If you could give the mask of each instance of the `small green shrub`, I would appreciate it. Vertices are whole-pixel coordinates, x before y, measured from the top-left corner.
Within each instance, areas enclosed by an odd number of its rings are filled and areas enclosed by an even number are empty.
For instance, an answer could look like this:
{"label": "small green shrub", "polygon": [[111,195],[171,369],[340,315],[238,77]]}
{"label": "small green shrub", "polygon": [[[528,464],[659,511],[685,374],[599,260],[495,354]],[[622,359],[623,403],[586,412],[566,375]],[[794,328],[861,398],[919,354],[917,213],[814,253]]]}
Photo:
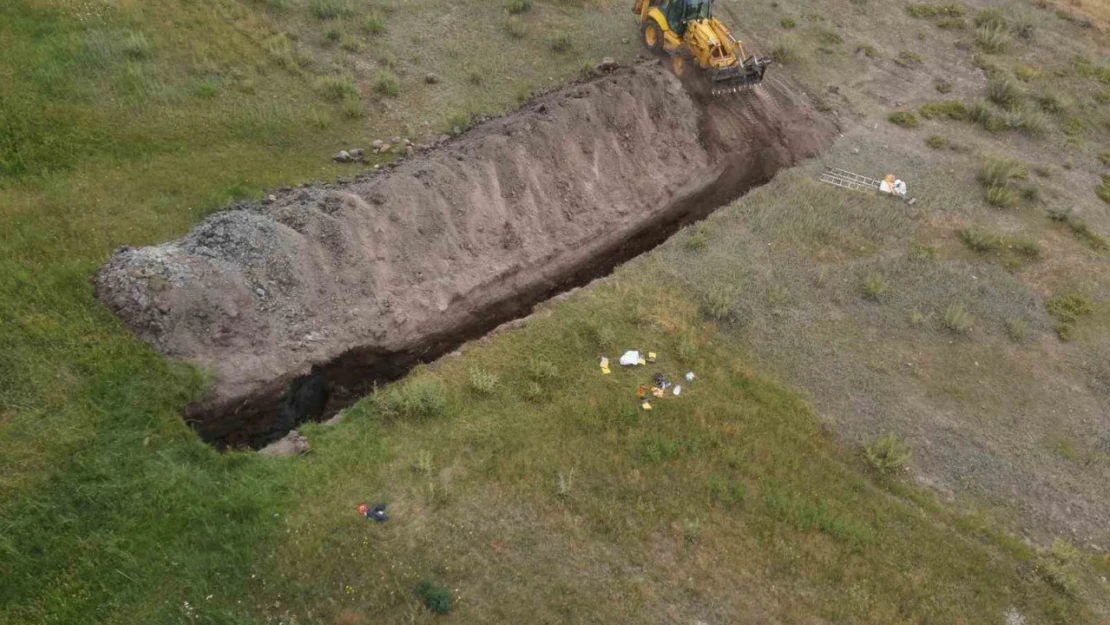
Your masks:
{"label": "small green shrub", "polygon": [[978,11],[973,19],[977,27],[989,27],[1002,29],[1006,29],[1006,21],[1001,9],[997,8],[989,8]]}
{"label": "small green shrub", "polygon": [[1013,130],[1021,131],[1031,137],[1035,138],[1043,136],[1047,130],[1047,122],[1043,115],[1036,111],[1022,111],[1020,112],[1007,115],[1003,120],[1006,127]]}
{"label": "small green shrub", "polygon": [[1036,201],[1040,196],[1040,192],[1039,187],[1035,184],[1027,184],[1022,187],[1020,191],[1023,199],[1030,201]]}
{"label": "small green shrub", "polygon": [[925,142],[927,146],[932,149],[942,149],[948,146],[948,142],[947,138],[941,135],[930,135]]}
{"label": "small green shrub", "polygon": [[703,251],[708,246],[708,242],[706,236],[701,230],[693,229],[683,243],[683,248],[688,252],[695,253]]}
{"label": "small green shrub", "polygon": [[494,394],[499,383],[499,375],[479,368],[471,368],[469,372],[470,380],[470,389],[474,394],[482,396],[489,396]]}
{"label": "small green shrub", "polygon": [[998,77],[988,82],[987,91],[987,96],[989,100],[1007,111],[1015,111],[1020,108],[1021,100],[1021,91],[1014,82],[1007,78],[1003,77]]}
{"label": "small green shrub", "polygon": [[454,135],[458,135],[465,131],[471,124],[471,117],[469,113],[463,112],[457,112],[450,115],[446,118],[444,127],[446,134]]}
{"label": "small green shrub", "polygon": [[530,380],[545,386],[552,384],[558,381],[560,374],[558,367],[546,359],[531,356],[525,366],[525,373]]}
{"label": "small green shrub", "polygon": [[747,493],[746,485],[741,481],[731,479],[723,475],[717,474],[712,474],[709,479],[709,487],[710,499],[717,504],[727,508],[734,508],[742,505]]}
{"label": "small green shrub", "polygon": [[912,112],[902,111],[896,111],[888,114],[888,121],[904,128],[910,129],[915,128],[920,124],[916,116]]}
{"label": "small green shrub", "polygon": [[919,112],[924,119],[932,119],[940,117],[947,117],[951,119],[961,121],[967,119],[969,114],[967,107],[958,101],[952,100],[948,101],[933,103],[926,103],[919,108]]}
{"label": "small green shrub", "polygon": [[383,16],[373,13],[366,17],[363,23],[363,29],[370,34],[378,34],[385,31],[385,22]]}
{"label": "small green shrub", "polygon": [[1065,295],[1048,297],[1045,304],[1046,310],[1063,322],[1072,323],[1093,312],[1093,306],[1090,300],[1078,293],[1070,293]]}
{"label": "small green shrub", "polygon": [[937,21],[936,25],[939,29],[948,30],[962,30],[966,29],[966,21],[961,17],[946,17]]}
{"label": "small green shrub", "polygon": [[210,83],[205,83],[197,87],[195,94],[199,97],[207,99],[215,98],[217,91],[216,86]]}
{"label": "small green shrub", "polygon": [[818,41],[825,45],[838,45],[843,43],[844,41],[842,36],[834,31],[822,28],[818,34]]}
{"label": "small green shrub", "polygon": [[331,20],[339,18],[351,17],[355,11],[343,0],[310,0],[308,7],[311,15],[321,20]]}
{"label": "small green shrub", "polygon": [[912,454],[908,444],[900,440],[895,433],[890,432],[873,440],[864,446],[864,457],[869,466],[881,476],[888,477],[903,471]]}
{"label": "small green shrub", "polygon": [[950,93],[953,89],[953,84],[946,82],[939,82],[935,85],[935,89],[938,93],[945,94]]}
{"label": "small green shrub", "polygon": [[428,580],[422,580],[415,587],[415,592],[423,601],[425,606],[432,612],[436,614],[446,614],[450,612],[453,606],[453,597],[451,592],[448,588],[437,585]]}
{"label": "small green shrub", "polygon": [[783,17],[780,21],[780,26],[784,29],[791,29],[795,28],[796,24],[795,20],[790,17]]}
{"label": "small green shrub", "polygon": [[879,54],[876,48],[869,44],[861,43],[856,45],[856,52],[858,53],[862,52],[866,58],[874,58],[880,55]]}
{"label": "small green shrub", "polygon": [[1005,27],[999,28],[988,26],[984,26],[976,29],[975,44],[985,52],[992,54],[998,54],[1006,51],[1010,44],[1011,38]]}
{"label": "small green shrub", "polygon": [[330,28],[324,32],[324,39],[326,42],[335,43],[339,41],[343,35],[342,31],[338,28]]}
{"label": "small green shrub", "polygon": [[446,417],[448,404],[446,384],[441,379],[431,376],[420,376],[392,386],[387,390],[378,392],[374,396],[375,403],[384,416],[391,418],[405,418],[424,419]]}
{"label": "small green shrub", "polygon": [[504,30],[512,39],[524,39],[527,35],[527,28],[523,20],[517,16],[510,15],[504,22]]}
{"label": "small green shrub", "polygon": [[532,0],[509,0],[506,4],[506,9],[510,15],[517,15],[523,13],[532,11],[533,5]]}
{"label": "small green shrub", "polygon": [[942,320],[944,327],[953,333],[962,334],[969,332],[973,325],[973,318],[966,308],[966,305],[962,303],[952,303],[945,310]]}
{"label": "small green shrub", "polygon": [[383,96],[394,97],[400,94],[400,85],[397,76],[388,70],[382,70],[377,73],[374,82],[374,91]]}
{"label": "small green shrub", "polygon": [[895,63],[903,67],[910,67],[920,65],[923,60],[921,56],[914,52],[905,50],[899,52],[898,56],[894,60]]}
{"label": "small green shrub", "polygon": [[316,86],[318,92],[326,99],[336,102],[341,102],[346,99],[351,97],[358,98],[360,95],[358,90],[350,80],[336,77],[324,77],[317,81]]}
{"label": "small green shrub", "polygon": [[1027,324],[1025,320],[1019,319],[1008,319],[1006,322],[1006,332],[1010,339],[1015,342],[1020,342],[1024,341],[1027,335]]}
{"label": "small green shrub", "polygon": [[796,63],[801,60],[801,46],[797,39],[791,36],[782,36],[777,39],[771,54],[776,62],[788,65]]}
{"label": "small green shrub", "polygon": [[568,51],[572,46],[572,41],[570,36],[568,33],[561,31],[556,31],[552,36],[550,41],[551,49],[557,53],[562,53]]}
{"label": "small green shrub", "polygon": [[1099,153],[1097,157],[1100,163],[1104,165],[1110,165],[1110,151],[1105,151]]}
{"label": "small green shrub", "polygon": [[886,293],[888,287],[882,275],[875,273],[867,276],[864,280],[862,286],[864,294],[868,297],[877,301]]}

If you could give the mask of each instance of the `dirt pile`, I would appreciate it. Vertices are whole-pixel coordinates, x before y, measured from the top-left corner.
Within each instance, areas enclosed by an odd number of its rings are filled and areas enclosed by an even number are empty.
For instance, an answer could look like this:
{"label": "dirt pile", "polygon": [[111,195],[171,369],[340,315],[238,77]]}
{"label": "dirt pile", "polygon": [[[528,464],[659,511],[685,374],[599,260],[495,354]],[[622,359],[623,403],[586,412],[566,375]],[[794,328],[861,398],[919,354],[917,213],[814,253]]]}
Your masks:
{"label": "dirt pile", "polygon": [[541,96],[517,113],[483,123],[453,142],[352,182],[283,191],[275,201],[213,214],[183,239],[143,249],[118,249],[96,277],[97,294],[140,336],[168,356],[191,361],[214,375],[208,398],[191,407],[187,416],[203,438],[225,445],[259,445],[279,437],[299,422],[340,406],[378,381],[396,378],[410,368],[531,309],[536,302],[609,271],[613,266],[661,242],[675,229],[770,178],[779,169],[816,154],[835,134],[786,84],[768,84],[742,98],[697,103],[667,72],[647,63]]}

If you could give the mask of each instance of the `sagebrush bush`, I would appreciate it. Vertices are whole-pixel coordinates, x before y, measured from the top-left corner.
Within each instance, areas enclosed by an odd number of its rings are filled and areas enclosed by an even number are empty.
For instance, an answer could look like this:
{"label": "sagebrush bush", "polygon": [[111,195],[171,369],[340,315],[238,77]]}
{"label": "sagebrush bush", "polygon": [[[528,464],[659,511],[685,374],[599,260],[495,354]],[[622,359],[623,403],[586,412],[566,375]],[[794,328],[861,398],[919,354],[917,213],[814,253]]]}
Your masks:
{"label": "sagebrush bush", "polygon": [[894,432],[890,432],[873,440],[864,446],[864,457],[868,464],[881,476],[888,477],[903,471],[906,463],[912,455],[908,444],[900,440]]}
{"label": "sagebrush bush", "polygon": [[506,4],[506,9],[510,14],[515,15],[531,11],[533,7],[532,0],[509,0]]}
{"label": "sagebrush bush", "polygon": [[780,26],[784,29],[791,29],[795,28],[796,24],[795,20],[790,17],[783,17],[780,21]]}
{"label": "sagebrush bush", "polygon": [[953,303],[948,306],[945,311],[942,320],[944,325],[949,331],[960,334],[966,334],[972,327],[973,323],[973,319],[963,303]]}
{"label": "sagebrush bush", "polygon": [[915,128],[919,125],[918,119],[912,112],[902,111],[896,111],[888,114],[888,121],[904,128],[910,129]]}
{"label": "sagebrush bush", "polygon": [[453,597],[451,592],[448,588],[441,586],[435,584],[429,580],[422,580],[415,587],[415,592],[423,601],[425,606],[432,612],[436,614],[446,614],[450,612],[453,606]]}
{"label": "sagebrush bush", "polygon": [[339,102],[351,97],[358,98],[360,94],[356,86],[348,79],[336,77],[323,77],[317,81],[316,86],[318,92],[325,98],[332,101]]}
{"label": "sagebrush bush", "polygon": [[426,419],[446,416],[448,404],[446,384],[439,378],[431,376],[423,376],[410,379],[400,384],[391,386],[388,390],[380,391],[373,396],[377,406],[385,416],[393,418],[405,418]]}

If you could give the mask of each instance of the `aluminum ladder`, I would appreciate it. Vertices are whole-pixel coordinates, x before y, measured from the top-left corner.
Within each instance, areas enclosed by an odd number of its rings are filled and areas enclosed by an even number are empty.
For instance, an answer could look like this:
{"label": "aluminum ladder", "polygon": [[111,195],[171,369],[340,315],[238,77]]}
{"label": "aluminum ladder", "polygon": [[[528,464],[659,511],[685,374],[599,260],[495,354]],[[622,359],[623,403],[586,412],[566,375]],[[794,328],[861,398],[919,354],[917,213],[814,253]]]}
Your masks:
{"label": "aluminum ladder", "polygon": [[819,177],[819,181],[844,188],[863,191],[872,190],[878,191],[880,188],[881,181],[876,179],[833,167],[826,167]]}

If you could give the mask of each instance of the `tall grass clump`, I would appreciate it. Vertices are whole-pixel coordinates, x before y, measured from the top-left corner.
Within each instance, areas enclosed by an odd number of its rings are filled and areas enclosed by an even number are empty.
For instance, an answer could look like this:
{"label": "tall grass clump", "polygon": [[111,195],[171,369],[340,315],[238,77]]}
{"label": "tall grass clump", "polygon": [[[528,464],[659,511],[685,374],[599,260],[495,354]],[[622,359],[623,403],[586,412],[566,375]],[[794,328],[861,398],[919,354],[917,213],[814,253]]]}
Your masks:
{"label": "tall grass clump", "polygon": [[506,7],[507,12],[512,15],[516,15],[531,11],[533,7],[533,3],[532,0],[508,0]]}
{"label": "tall grass clump", "polygon": [[377,73],[374,83],[374,90],[381,95],[391,97],[399,96],[400,90],[400,85],[397,76],[388,70],[382,70]]}
{"label": "tall grass clump", "polygon": [[1019,192],[1011,186],[1012,181],[1027,179],[1027,172],[1024,165],[1014,160],[1005,158],[992,156],[987,158],[981,166],[976,179],[986,188],[986,199],[989,204],[999,207],[1010,207],[1016,204],[1019,198]]}
{"label": "tall grass clump", "polygon": [[441,418],[447,415],[448,400],[446,383],[438,377],[424,376],[410,379],[403,383],[391,386],[386,391],[380,391],[373,396],[374,403],[386,418],[405,418],[420,419]]}
{"label": "tall grass clump", "polygon": [[862,288],[865,296],[876,301],[880,300],[883,295],[887,292],[888,288],[887,284],[884,278],[881,274],[876,273],[866,276],[862,284]]}
{"label": "tall grass clump", "polygon": [[1018,110],[1021,104],[1021,92],[1017,85],[1011,80],[1002,76],[989,80],[987,87],[987,99],[1004,109],[1012,112]]}
{"label": "tall grass clump", "polygon": [[310,14],[320,20],[331,20],[339,18],[351,17],[354,13],[354,9],[349,6],[345,0],[310,0],[308,7]]}
{"label": "tall grass clump", "polygon": [[945,328],[954,333],[961,334],[965,334],[970,331],[973,325],[973,318],[967,309],[965,304],[957,302],[949,305],[945,310],[942,318],[942,322]]}
{"label": "tall grass clump", "polygon": [[527,34],[527,29],[523,20],[519,16],[511,15],[504,20],[504,29],[509,36],[514,39],[523,39]]}
{"label": "tall grass clump", "polygon": [[385,24],[384,17],[376,13],[372,13],[365,18],[362,26],[365,31],[371,34],[379,34],[385,30]]}
{"label": "tall grass clump", "polygon": [[358,98],[360,94],[355,85],[348,79],[336,77],[323,77],[317,81],[316,86],[317,91],[326,99],[336,102],[340,102],[349,98]]}
{"label": "tall grass clump", "polygon": [[982,26],[976,29],[975,44],[985,52],[992,54],[996,54],[1004,52],[1008,49],[1011,41],[1011,37],[1005,27]]}
{"label": "tall grass clump", "polygon": [[988,27],[1005,29],[1007,25],[1002,10],[998,8],[989,8],[978,11],[974,18],[974,22],[977,27]]}
{"label": "tall grass clump", "polygon": [[777,39],[771,54],[775,61],[787,65],[794,64],[800,61],[802,57],[801,50],[801,46],[798,40],[792,36],[782,36]]}
{"label": "tall grass clump", "polygon": [[563,53],[569,50],[572,46],[572,40],[569,34],[563,31],[557,31],[551,36],[550,45],[552,50],[557,53]]}
{"label": "tall grass clump", "polygon": [[1110,175],[1104,175],[1100,184],[1096,186],[1095,191],[1096,195],[1105,203],[1110,204]]}
{"label": "tall grass clump", "polygon": [[941,102],[923,104],[919,109],[920,115],[926,119],[931,119],[945,117],[958,121],[967,120],[969,113],[967,107],[958,101],[953,100]]}
{"label": "tall grass clump", "polygon": [[1062,224],[1075,236],[1085,243],[1087,246],[1096,251],[1105,251],[1110,249],[1110,245],[1105,238],[1091,230],[1086,221],[1076,216],[1072,213],[1071,209],[1061,211],[1059,210],[1053,210],[1049,211],[1049,216],[1052,220]]}
{"label": "tall grass clump", "polygon": [[470,390],[477,395],[484,396],[489,396],[494,393],[499,383],[499,375],[479,368],[471,368],[469,372],[470,380]]}

